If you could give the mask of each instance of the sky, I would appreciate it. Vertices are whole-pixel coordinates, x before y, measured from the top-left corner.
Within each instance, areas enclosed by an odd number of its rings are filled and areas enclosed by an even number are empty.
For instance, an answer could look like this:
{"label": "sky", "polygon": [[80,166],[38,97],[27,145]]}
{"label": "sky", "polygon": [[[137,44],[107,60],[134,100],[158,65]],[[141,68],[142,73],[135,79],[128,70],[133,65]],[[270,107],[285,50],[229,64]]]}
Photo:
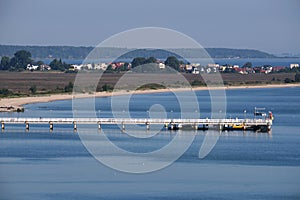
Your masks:
{"label": "sky", "polygon": [[204,47],[218,47],[231,48],[254,49],[260,50],[275,54],[285,53],[300,54],[300,0],[81,0],[0,0],[0,44],[25,45],[60,45],[83,46],[95,46],[112,35],[134,28],[147,27],[160,27],[172,29],[183,33],[193,38]]}

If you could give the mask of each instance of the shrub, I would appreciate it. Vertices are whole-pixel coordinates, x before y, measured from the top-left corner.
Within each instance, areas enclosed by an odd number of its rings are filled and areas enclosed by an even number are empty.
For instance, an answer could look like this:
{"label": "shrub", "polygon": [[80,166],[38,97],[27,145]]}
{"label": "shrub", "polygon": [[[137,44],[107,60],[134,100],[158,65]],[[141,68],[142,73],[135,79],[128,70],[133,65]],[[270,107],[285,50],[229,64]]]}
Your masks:
{"label": "shrub", "polygon": [[111,91],[115,88],[114,87],[108,84],[104,84],[102,87],[102,91]]}
{"label": "shrub", "polygon": [[292,83],[294,81],[289,78],[285,78],[284,81],[284,83]]}
{"label": "shrub", "polygon": [[[204,86],[205,84],[201,81],[195,80],[190,84],[193,86]],[[224,82],[224,84],[225,84],[225,83]]]}
{"label": "shrub", "polygon": [[29,89],[32,94],[36,94],[37,89],[35,85],[34,85],[29,88]]}
{"label": "shrub", "polygon": [[72,84],[74,83],[70,82],[69,83],[66,87],[65,85],[64,91],[67,92],[72,92],[73,90],[74,85]]}
{"label": "shrub", "polygon": [[0,89],[0,97],[3,97],[8,96],[13,94],[14,93],[7,89]]}
{"label": "shrub", "polygon": [[296,73],[295,78],[295,82],[300,82],[300,73]]}

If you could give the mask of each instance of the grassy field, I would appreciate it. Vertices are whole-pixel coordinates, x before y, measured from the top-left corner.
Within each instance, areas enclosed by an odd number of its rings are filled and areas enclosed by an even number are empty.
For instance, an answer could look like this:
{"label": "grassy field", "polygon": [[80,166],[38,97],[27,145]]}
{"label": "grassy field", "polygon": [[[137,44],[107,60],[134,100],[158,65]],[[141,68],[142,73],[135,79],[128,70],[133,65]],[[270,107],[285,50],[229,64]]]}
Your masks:
{"label": "grassy field", "polygon": [[[65,92],[64,88],[70,83],[73,83],[77,75],[73,73],[51,72],[10,72],[2,71],[0,74],[0,89],[7,89],[16,95],[31,95],[30,87],[36,86],[36,94],[51,93],[56,93]],[[221,74],[225,85],[252,85],[273,84],[284,83],[286,79],[294,80],[295,76],[295,73],[276,73],[272,74],[251,74],[247,75],[235,74]],[[120,84],[125,88],[138,84],[142,85],[143,81],[160,84],[162,83],[166,84],[170,83],[177,87],[181,87],[182,83],[175,74],[155,74],[151,75],[147,74],[128,74],[128,79],[125,85]],[[102,86],[106,84],[113,87],[124,74],[118,73],[112,74],[108,73],[103,75],[98,85],[97,91],[102,91]],[[194,86],[198,86],[205,85],[203,79],[200,75],[188,74],[181,74]],[[209,79],[216,75],[210,74],[211,75],[206,75]],[[149,88],[151,89],[155,89],[152,83]],[[145,86],[141,89],[148,89]],[[98,76],[96,73],[94,76]]]}

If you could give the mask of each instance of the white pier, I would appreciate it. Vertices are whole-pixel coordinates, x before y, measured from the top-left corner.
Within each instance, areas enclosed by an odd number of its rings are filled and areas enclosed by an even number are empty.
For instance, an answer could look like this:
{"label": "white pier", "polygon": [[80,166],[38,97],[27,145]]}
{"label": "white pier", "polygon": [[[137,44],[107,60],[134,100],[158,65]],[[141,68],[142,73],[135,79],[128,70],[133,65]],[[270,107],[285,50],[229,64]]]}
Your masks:
{"label": "white pier", "polygon": [[102,124],[121,124],[124,131],[126,124],[144,124],[147,130],[151,129],[150,128],[151,124],[162,124],[166,127],[179,124],[183,126],[189,126],[198,129],[199,125],[205,125],[205,127],[217,127],[221,130],[238,129],[249,130],[247,129],[255,130],[259,130],[263,129],[265,131],[271,130],[272,123],[272,119],[267,118],[265,119],[207,119],[169,119],[147,118],[0,118],[1,128],[3,131],[5,128],[5,124],[25,124],[25,128],[28,130],[30,124],[49,124],[50,130],[53,130],[55,124],[73,124],[74,130],[78,129],[77,128],[77,124],[97,124],[100,130]]}

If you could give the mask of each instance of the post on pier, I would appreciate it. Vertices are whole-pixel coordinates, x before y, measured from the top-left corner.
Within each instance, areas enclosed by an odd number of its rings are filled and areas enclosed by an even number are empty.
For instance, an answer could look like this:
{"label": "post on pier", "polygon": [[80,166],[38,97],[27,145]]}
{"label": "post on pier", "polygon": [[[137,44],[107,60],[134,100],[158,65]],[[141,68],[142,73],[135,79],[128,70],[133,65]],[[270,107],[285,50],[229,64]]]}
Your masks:
{"label": "post on pier", "polygon": [[101,122],[99,120],[97,124],[98,124],[98,130],[101,130]]}
{"label": "post on pier", "polygon": [[1,125],[1,129],[4,130],[5,128],[5,124],[2,120]]}
{"label": "post on pier", "polygon": [[53,122],[51,120],[49,123],[50,131],[53,131]]}
{"label": "post on pier", "polygon": [[219,130],[221,131],[223,128],[223,124],[221,123],[219,123]]}
{"label": "post on pier", "polygon": [[146,130],[150,130],[150,122],[147,121],[146,124]]}
{"label": "post on pier", "polygon": [[73,125],[74,131],[77,131],[77,122],[75,121],[73,121]]}
{"label": "post on pier", "polygon": [[170,124],[170,130],[174,130],[174,125],[172,121]]}
{"label": "post on pier", "polygon": [[198,126],[195,122],[194,124],[194,129],[197,130],[198,130]]}
{"label": "post on pier", "polygon": [[123,121],[122,124],[122,131],[125,131],[125,125]]}
{"label": "post on pier", "polygon": [[29,122],[27,121],[25,121],[25,126],[26,130],[29,130]]}

